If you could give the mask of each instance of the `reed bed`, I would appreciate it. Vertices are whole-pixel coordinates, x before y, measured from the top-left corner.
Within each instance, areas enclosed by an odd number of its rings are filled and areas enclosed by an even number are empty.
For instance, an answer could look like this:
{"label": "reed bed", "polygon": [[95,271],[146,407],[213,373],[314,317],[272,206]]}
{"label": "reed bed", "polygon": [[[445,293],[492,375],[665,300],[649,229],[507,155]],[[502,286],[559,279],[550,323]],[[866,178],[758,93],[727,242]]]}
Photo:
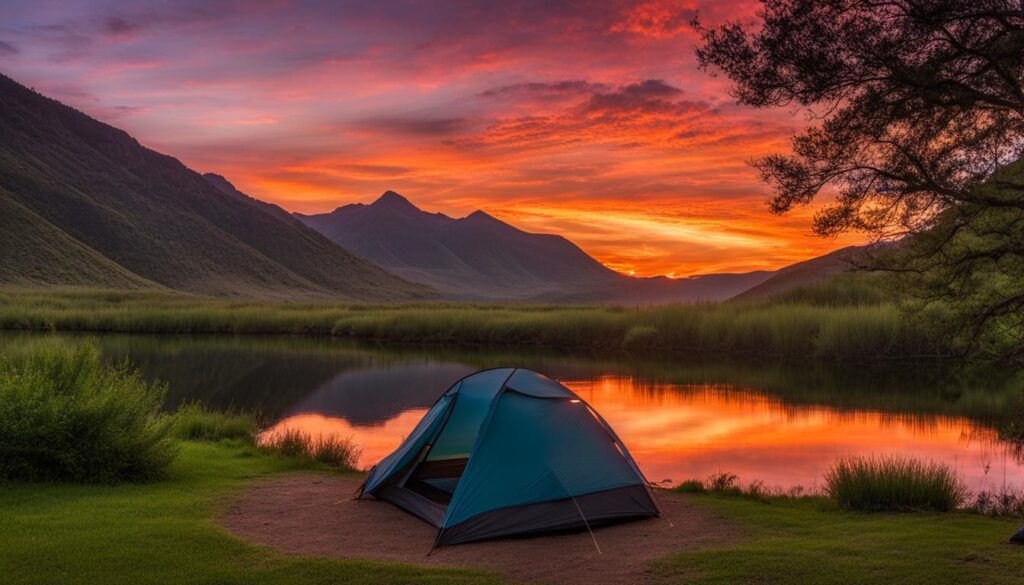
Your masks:
{"label": "reed bed", "polygon": [[756,357],[860,362],[950,355],[949,339],[930,330],[927,319],[910,319],[893,304],[846,299],[840,304],[813,304],[798,294],[778,299],[639,307],[603,306],[445,304],[384,305],[285,303],[219,300],[166,293],[108,293],[73,291],[36,293],[8,289],[0,292],[0,329],[93,331],[102,332],[329,335],[384,343],[551,348],[567,351],[666,358],[713,356]]}

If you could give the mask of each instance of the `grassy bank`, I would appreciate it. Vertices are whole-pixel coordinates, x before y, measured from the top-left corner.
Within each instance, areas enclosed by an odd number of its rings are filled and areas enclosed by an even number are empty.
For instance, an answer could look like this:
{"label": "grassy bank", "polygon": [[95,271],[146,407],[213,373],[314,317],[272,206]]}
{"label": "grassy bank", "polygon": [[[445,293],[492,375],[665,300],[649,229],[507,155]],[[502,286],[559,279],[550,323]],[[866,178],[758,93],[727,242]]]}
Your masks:
{"label": "grassy bank", "polygon": [[[0,569],[8,585],[97,583],[296,584],[302,583],[403,584],[440,583],[488,584],[501,582],[497,577],[468,571],[427,569],[389,564],[283,555],[241,541],[218,528],[215,518],[223,512],[233,493],[257,478],[293,471],[301,465],[293,460],[269,455],[239,441],[186,442],[162,482],[113,486],[0,483]],[[967,514],[867,514],[843,512],[825,499],[759,501],[706,494],[693,496],[691,501],[736,524],[743,540],[738,544],[671,555],[657,564],[653,583],[888,583],[927,584],[965,582],[984,584],[1018,583],[1024,567],[1020,549],[1003,544],[1017,523]]]}
{"label": "grassy bank", "polygon": [[877,299],[856,296],[827,303],[806,292],[772,300],[648,307],[584,307],[507,305],[331,305],[227,301],[170,294],[80,291],[46,292],[10,290],[0,291],[0,329],[153,333],[296,334],[327,335],[389,343],[471,345],[548,348],[606,354],[666,357],[731,356],[829,360],[858,362],[948,355],[949,347],[920,320],[908,320],[896,306]]}

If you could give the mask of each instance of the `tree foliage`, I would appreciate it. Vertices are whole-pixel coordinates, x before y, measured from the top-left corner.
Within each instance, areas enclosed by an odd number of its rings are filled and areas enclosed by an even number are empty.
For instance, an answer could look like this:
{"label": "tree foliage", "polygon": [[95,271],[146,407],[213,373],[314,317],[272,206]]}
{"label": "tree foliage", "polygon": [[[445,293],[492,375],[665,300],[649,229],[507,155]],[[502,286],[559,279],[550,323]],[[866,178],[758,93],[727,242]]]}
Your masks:
{"label": "tree foliage", "polygon": [[790,106],[807,111],[813,123],[793,138],[791,154],[772,154],[753,162],[771,188],[770,210],[781,214],[824,195],[827,200],[815,217],[814,231],[825,237],[856,229],[899,244],[872,255],[872,267],[893,271],[924,306],[940,306],[965,348],[1013,354],[1024,338],[1020,314],[1024,307],[1024,187],[1020,173],[1004,169],[1024,154],[1024,11],[1019,0],[766,0],[756,27],[735,21],[709,29],[694,21],[704,40],[696,52],[702,68],[723,71],[733,82],[733,93],[740,103],[760,108]]}

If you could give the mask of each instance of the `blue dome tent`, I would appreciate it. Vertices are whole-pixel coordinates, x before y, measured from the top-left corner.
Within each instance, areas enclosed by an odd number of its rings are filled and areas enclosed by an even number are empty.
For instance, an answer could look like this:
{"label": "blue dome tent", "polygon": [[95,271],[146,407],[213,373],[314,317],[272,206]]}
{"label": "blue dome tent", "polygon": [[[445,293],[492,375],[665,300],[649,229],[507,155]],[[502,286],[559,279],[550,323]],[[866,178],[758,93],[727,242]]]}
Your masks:
{"label": "blue dome tent", "polygon": [[438,527],[435,547],[497,537],[590,527],[596,524],[660,515],[645,480],[625,446],[606,422],[573,392],[552,379],[527,369],[499,368],[478,372],[460,380],[439,398],[402,444],[374,467],[358,492],[391,502]]}

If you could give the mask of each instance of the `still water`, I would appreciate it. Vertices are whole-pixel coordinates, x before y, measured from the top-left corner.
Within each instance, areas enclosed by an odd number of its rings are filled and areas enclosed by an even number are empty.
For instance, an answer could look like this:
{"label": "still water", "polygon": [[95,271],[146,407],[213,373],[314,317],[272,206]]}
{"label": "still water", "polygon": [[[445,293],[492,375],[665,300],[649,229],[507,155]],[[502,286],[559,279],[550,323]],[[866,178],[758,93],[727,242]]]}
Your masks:
{"label": "still water", "polygon": [[196,399],[216,408],[256,409],[272,423],[271,431],[295,427],[314,434],[349,436],[362,448],[360,464],[367,468],[394,449],[444,390],[464,375],[486,367],[517,366],[538,370],[564,383],[600,412],[623,439],[650,481],[674,483],[723,471],[738,475],[743,485],[757,479],[772,487],[818,489],[824,469],[840,456],[902,454],[953,464],[974,490],[1007,484],[1024,486],[1024,457],[996,432],[1010,411],[1020,407],[1021,379],[1008,372],[936,372],[934,368],[883,373],[822,367],[732,362],[694,364],[606,361],[545,354],[362,346],[336,340],[280,337],[252,338],[111,335],[99,338],[104,355],[112,359],[128,358],[148,378],[168,382],[168,407]]}

